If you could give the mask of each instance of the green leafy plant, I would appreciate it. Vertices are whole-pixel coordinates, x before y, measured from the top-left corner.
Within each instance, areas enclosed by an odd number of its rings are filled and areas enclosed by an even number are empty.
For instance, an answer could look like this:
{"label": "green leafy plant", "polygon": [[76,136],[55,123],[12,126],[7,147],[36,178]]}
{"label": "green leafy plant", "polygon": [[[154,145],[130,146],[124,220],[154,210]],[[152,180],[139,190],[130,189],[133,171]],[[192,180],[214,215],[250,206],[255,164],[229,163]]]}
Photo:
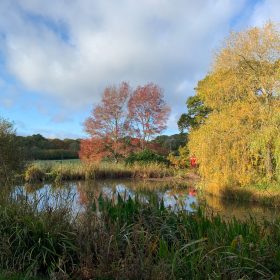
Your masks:
{"label": "green leafy plant", "polygon": [[125,163],[128,165],[132,165],[136,163],[141,164],[158,163],[169,164],[169,162],[165,157],[155,153],[156,152],[151,151],[151,150],[146,149],[142,151],[137,153],[133,153],[128,156],[125,160]]}

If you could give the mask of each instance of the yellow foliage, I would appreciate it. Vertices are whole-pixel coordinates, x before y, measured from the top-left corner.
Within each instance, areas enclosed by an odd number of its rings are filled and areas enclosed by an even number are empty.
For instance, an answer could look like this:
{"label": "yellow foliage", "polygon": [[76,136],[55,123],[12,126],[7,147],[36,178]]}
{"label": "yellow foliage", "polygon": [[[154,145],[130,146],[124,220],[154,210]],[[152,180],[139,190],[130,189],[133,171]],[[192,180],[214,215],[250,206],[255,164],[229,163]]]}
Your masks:
{"label": "yellow foliage", "polygon": [[191,154],[195,154],[198,160],[200,175],[210,184],[219,187],[234,185],[242,186],[264,180],[280,179],[280,101],[279,97],[280,75],[280,34],[276,25],[269,23],[262,28],[254,28],[238,33],[233,33],[225,43],[225,47],[216,55],[212,70],[205,79],[199,82],[196,92],[207,107],[213,109],[204,124],[190,133],[188,147]]}
{"label": "yellow foliage", "polygon": [[175,169],[179,169],[184,168],[186,167],[188,162],[187,159],[183,158],[180,156],[176,156],[171,153],[170,153],[167,158],[170,162],[171,164]]}
{"label": "yellow foliage", "polygon": [[247,107],[238,102],[238,103],[224,111],[212,113],[209,117],[204,125],[190,134],[189,143],[189,149],[198,157],[199,170],[202,177],[211,179],[212,183],[218,184],[224,186],[238,182],[242,184],[247,184],[255,174],[250,158],[249,140],[253,127],[252,120],[254,117],[254,108]]}
{"label": "yellow foliage", "polygon": [[257,101],[262,102],[267,102],[271,97],[279,94],[280,86],[279,80],[280,72],[280,39],[279,28],[275,24],[269,23],[262,28],[254,28],[238,33],[231,33],[230,37],[226,40],[224,48],[220,52],[216,54],[212,70],[206,78],[198,83],[197,93],[204,102],[207,107],[219,110],[233,102],[240,100],[251,102]]}

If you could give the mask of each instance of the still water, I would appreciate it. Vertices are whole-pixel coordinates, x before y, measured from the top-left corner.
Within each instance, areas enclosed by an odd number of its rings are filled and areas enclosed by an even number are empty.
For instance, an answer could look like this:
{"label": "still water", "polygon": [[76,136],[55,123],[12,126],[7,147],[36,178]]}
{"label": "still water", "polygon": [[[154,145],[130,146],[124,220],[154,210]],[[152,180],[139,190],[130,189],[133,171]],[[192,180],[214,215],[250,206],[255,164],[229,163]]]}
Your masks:
{"label": "still water", "polygon": [[36,202],[39,208],[51,207],[54,208],[62,206],[66,206],[71,208],[74,215],[83,211],[89,203],[101,195],[117,201],[117,196],[120,195],[123,199],[134,198],[136,197],[145,203],[148,203],[150,199],[156,199],[163,202],[166,207],[173,211],[179,211],[183,210],[191,213],[197,211],[198,206],[204,208],[209,215],[218,213],[225,219],[235,218],[240,220],[244,220],[253,217],[261,221],[265,219],[271,220],[280,217],[280,213],[279,209],[266,207],[250,203],[236,203],[228,201],[224,201],[219,198],[196,192],[193,186],[181,185],[182,186],[171,185],[165,182],[151,181],[121,180],[98,180],[86,182],[82,181],[64,183],[59,185],[53,184],[27,184],[22,186],[18,186],[14,189],[13,196],[24,198],[31,202]]}

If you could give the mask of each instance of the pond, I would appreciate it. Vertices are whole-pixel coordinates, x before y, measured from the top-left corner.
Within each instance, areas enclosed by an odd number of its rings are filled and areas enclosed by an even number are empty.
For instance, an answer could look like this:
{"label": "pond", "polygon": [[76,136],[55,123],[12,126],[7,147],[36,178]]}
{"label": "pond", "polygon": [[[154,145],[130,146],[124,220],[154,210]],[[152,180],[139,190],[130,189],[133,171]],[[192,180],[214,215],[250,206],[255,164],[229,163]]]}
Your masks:
{"label": "pond", "polygon": [[197,211],[198,206],[204,208],[209,215],[218,213],[225,219],[229,219],[234,217],[239,220],[243,220],[252,217],[256,218],[261,221],[262,219],[273,220],[279,216],[279,210],[275,208],[271,208],[251,203],[240,203],[222,200],[216,197],[196,192],[193,186],[181,185],[176,185],[165,182],[155,181],[119,180],[105,180],[85,181],[67,182],[59,185],[46,183],[44,184],[29,184],[15,187],[13,194],[14,197],[23,197],[32,202],[36,202],[39,209],[45,207],[54,207],[67,206],[71,208],[74,215],[84,210],[89,203],[101,195],[117,201],[118,195],[125,199],[136,197],[143,202],[148,203],[150,199],[156,199],[159,201],[163,201],[164,205],[174,211],[178,211],[183,210],[191,213]]}

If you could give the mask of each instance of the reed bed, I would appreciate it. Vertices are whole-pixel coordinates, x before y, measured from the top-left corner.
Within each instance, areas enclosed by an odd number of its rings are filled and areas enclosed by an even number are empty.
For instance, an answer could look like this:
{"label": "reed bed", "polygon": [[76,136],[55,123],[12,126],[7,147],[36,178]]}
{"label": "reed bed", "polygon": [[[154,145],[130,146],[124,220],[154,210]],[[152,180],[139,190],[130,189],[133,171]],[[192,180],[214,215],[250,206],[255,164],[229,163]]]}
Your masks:
{"label": "reed bed", "polygon": [[[7,271],[21,273],[24,277],[18,279],[38,279],[44,276],[52,277],[54,273],[60,274],[65,272],[67,268],[73,266],[75,259],[71,256],[75,255],[76,250],[75,241],[75,229],[71,222],[71,213],[68,207],[59,207],[55,209],[47,207],[39,210],[38,206],[39,200],[31,202],[25,197],[19,194],[16,196],[9,195],[9,193],[2,190],[2,194],[0,206],[0,271]],[[7,279],[16,279],[16,276],[7,276]]]}
{"label": "reed bed", "polygon": [[47,161],[46,163],[40,162],[29,165],[26,170],[24,176],[26,182],[35,182],[47,180],[54,181],[80,180],[95,179],[116,179],[121,178],[125,179],[136,178],[142,178],[146,179],[151,178],[158,178],[171,177],[175,175],[175,170],[162,164],[151,164],[143,165],[145,164],[126,165],[121,163],[115,164],[111,163],[89,164],[85,164],[81,162],[76,162],[72,163],[71,161],[61,162],[53,162]]}
{"label": "reed bed", "polygon": [[226,222],[216,215],[210,215],[201,209],[192,214],[182,211],[174,212],[164,207],[163,203],[152,197],[148,203],[143,203],[138,198],[123,200],[120,195],[116,200],[110,200],[100,195],[98,199],[94,199],[88,203],[86,210],[74,218],[67,206],[53,209],[48,207],[38,210],[38,202],[29,203],[23,196],[1,198],[0,211],[0,271],[11,271],[28,277],[43,277],[47,279],[278,279],[280,270],[280,236],[279,232],[280,220],[257,222],[253,219],[241,222],[235,219]]}

